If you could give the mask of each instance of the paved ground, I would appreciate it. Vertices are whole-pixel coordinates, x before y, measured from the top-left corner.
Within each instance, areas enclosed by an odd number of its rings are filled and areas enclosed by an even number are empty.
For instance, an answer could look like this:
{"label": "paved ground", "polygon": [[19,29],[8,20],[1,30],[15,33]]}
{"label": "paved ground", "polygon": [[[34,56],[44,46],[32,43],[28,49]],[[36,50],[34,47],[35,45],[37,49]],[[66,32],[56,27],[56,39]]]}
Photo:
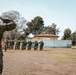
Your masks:
{"label": "paved ground", "polygon": [[67,49],[63,48],[65,49],[57,48],[52,48],[50,49],[46,49],[42,51],[38,51],[30,50],[32,51],[23,50],[25,51],[18,50],[14,51],[16,50],[9,50],[6,52],[4,52],[4,58],[3,56],[4,63],[4,67],[2,75],[76,75],[76,49]]}

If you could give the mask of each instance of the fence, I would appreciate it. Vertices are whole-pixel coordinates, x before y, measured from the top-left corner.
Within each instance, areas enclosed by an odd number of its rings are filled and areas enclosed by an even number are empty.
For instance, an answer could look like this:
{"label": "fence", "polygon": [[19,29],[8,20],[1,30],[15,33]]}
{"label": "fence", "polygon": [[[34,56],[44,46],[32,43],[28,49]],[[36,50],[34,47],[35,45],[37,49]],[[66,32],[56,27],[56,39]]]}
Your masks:
{"label": "fence", "polygon": [[[54,40],[46,39],[44,38],[43,40],[44,44],[44,48],[71,48],[72,46],[72,41],[70,40]],[[41,40],[36,40],[39,42]],[[32,39],[32,41],[33,41],[33,40]]]}
{"label": "fence", "polygon": [[47,39],[43,39],[45,49],[46,48],[48,47],[49,48],[71,48],[72,44],[72,41],[70,40],[53,40]]}

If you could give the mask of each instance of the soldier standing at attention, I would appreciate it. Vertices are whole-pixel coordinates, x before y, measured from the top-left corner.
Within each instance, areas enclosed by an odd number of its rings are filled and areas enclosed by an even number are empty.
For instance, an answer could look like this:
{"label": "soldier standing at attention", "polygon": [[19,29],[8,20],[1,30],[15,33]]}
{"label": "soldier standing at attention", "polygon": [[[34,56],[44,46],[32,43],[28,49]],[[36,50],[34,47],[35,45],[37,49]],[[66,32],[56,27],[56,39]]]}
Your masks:
{"label": "soldier standing at attention", "polygon": [[16,40],[16,49],[18,49],[19,51],[20,47],[20,41],[18,40]]}
{"label": "soldier standing at attention", "polygon": [[6,53],[8,46],[8,42],[5,38],[4,43],[4,47]]}
{"label": "soldier standing at attention", "polygon": [[43,50],[44,42],[42,41],[39,42],[40,46],[40,50]]}
{"label": "soldier standing at attention", "polygon": [[14,43],[14,41],[12,40],[10,41],[10,45],[11,47],[9,48],[13,49]]}
{"label": "soldier standing at attention", "polygon": [[22,50],[26,49],[25,48],[25,44],[24,46],[25,43],[23,39],[22,44]]}
{"label": "soldier standing at attention", "polygon": [[31,50],[32,42],[30,41],[28,41],[28,50]]}
{"label": "soldier standing at attention", "polygon": [[26,39],[24,42],[24,47],[26,50],[27,43]]}
{"label": "soldier standing at attention", "polygon": [[34,50],[37,50],[38,48],[38,42],[36,40],[34,43]]}
{"label": "soldier standing at attention", "polygon": [[8,44],[8,48],[10,51],[11,47],[11,41],[9,39]]}

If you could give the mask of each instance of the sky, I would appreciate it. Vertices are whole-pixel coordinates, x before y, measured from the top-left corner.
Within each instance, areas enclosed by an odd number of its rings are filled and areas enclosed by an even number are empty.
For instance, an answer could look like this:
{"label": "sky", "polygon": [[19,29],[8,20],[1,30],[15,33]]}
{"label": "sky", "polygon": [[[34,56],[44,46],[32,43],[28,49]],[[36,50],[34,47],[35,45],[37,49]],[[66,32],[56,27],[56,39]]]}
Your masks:
{"label": "sky", "polygon": [[28,21],[32,21],[30,20],[34,19],[34,17],[38,16],[42,17],[44,21],[44,25],[47,26],[53,24],[51,23],[55,23],[57,26],[57,28],[60,28],[59,39],[61,39],[63,35],[65,29],[69,28],[69,30],[70,28],[72,32],[76,31],[76,0],[0,0],[0,15],[4,12],[6,12],[12,10],[17,11]]}

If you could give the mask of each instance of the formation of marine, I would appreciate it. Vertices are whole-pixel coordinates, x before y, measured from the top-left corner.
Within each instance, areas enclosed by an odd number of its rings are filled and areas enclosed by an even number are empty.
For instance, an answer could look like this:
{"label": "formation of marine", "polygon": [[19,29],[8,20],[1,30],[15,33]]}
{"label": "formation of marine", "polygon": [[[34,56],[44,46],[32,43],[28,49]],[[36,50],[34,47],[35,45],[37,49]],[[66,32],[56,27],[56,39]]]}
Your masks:
{"label": "formation of marine", "polygon": [[[3,19],[2,17],[0,17],[0,20],[2,20],[3,21],[3,24],[0,24],[0,75],[2,74],[2,71],[3,71],[3,51],[2,51],[2,44],[1,43],[2,43],[2,36],[3,36],[3,34],[5,31],[10,31],[16,28],[16,25],[13,20],[9,20],[9,19]],[[4,48],[6,52],[8,48],[10,51],[11,49],[18,49],[19,50],[19,49],[22,49],[23,50],[26,49],[26,46],[28,50],[31,50],[31,47],[32,47],[32,42],[31,41],[26,42],[26,41],[19,41],[19,40],[15,40],[15,41],[14,40],[4,40]],[[41,43],[39,43],[40,44],[40,50],[42,50],[43,49],[43,47],[41,47],[41,46],[43,46],[43,45],[41,45]],[[34,49],[37,50],[37,46],[36,45],[34,46],[35,48]],[[34,43],[34,44],[36,44]],[[37,43],[37,42],[36,42]],[[36,47],[35,46],[36,46]]]}
{"label": "formation of marine", "polygon": [[42,50],[43,50],[44,42],[43,41],[37,42],[39,41],[33,41],[35,42],[23,40],[22,41],[18,40],[4,40],[4,49],[5,51],[13,49],[16,50],[21,50],[19,49],[24,50],[31,50],[33,48],[35,50],[39,50],[37,49]]}

